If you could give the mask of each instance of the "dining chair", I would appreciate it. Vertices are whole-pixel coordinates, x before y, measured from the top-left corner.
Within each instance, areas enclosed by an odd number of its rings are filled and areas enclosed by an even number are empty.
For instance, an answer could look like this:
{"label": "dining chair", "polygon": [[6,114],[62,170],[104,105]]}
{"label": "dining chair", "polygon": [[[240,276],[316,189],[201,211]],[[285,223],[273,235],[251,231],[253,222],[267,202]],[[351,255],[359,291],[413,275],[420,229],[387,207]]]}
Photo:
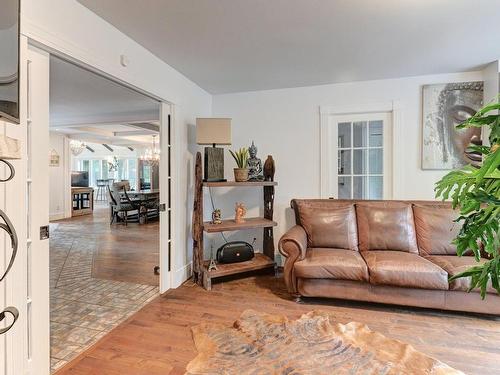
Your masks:
{"label": "dining chair", "polygon": [[115,219],[117,210],[117,204],[115,198],[114,198],[111,190],[109,185],[107,185],[107,193],[108,201],[110,208],[110,225],[112,225]]}
{"label": "dining chair", "polygon": [[[137,211],[140,216],[140,204],[129,199],[125,189],[125,201],[122,201],[120,191],[112,190],[110,188],[110,194],[116,204],[114,211],[114,217],[118,221],[120,213],[122,213],[123,219],[126,226],[128,225],[128,213],[132,211]],[[114,221],[113,219],[111,223]]]}

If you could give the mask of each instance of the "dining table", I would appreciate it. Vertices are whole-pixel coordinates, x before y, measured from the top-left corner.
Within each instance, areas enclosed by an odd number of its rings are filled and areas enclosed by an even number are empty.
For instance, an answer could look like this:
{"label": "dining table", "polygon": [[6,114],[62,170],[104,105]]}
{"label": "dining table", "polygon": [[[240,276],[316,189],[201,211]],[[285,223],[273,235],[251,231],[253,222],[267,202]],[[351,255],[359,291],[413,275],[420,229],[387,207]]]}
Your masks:
{"label": "dining table", "polygon": [[125,200],[130,199],[131,203],[133,202],[140,205],[139,214],[139,224],[144,224],[147,220],[146,216],[150,217],[149,216],[148,210],[146,207],[148,203],[146,202],[156,202],[156,213],[153,213],[157,218],[159,214],[159,207],[158,209],[160,190],[158,189],[145,189],[143,190],[133,190],[120,192],[121,198]]}
{"label": "dining table", "polygon": [[[160,189],[146,189],[144,190],[131,190],[126,192],[127,195],[132,199],[147,200],[159,197],[160,193]],[[120,194],[124,197],[125,197],[125,191]]]}

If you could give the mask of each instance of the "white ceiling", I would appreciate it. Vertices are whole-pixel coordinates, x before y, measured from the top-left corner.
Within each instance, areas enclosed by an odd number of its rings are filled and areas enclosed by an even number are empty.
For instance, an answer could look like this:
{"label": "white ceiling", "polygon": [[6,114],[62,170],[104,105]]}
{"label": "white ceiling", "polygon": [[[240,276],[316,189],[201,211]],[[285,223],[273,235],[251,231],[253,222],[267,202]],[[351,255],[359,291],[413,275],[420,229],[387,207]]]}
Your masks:
{"label": "white ceiling", "polygon": [[132,146],[149,145],[152,141],[152,136],[158,134],[159,124],[159,103],[152,99],[96,74],[55,57],[51,57],[50,64],[50,129],[74,139],[89,142],[113,145]]}
{"label": "white ceiling", "polygon": [[[151,130],[138,127],[134,123],[126,124],[93,124],[72,126],[52,127],[51,131],[68,136],[69,138],[89,143],[94,143],[128,147],[149,146],[152,142],[152,136],[159,136],[159,131]],[[151,123],[159,128],[159,122],[156,121]]]}
{"label": "white ceiling", "polygon": [[216,94],[221,93],[311,85],[475,70],[487,63],[500,58],[500,0],[494,0],[232,0],[77,0],[108,21],[209,92]]}
{"label": "white ceiling", "polygon": [[77,124],[113,123],[140,121],[153,121],[159,119],[159,105],[156,101],[96,74],[55,57],[51,57],[50,64],[50,127],[59,127]]}

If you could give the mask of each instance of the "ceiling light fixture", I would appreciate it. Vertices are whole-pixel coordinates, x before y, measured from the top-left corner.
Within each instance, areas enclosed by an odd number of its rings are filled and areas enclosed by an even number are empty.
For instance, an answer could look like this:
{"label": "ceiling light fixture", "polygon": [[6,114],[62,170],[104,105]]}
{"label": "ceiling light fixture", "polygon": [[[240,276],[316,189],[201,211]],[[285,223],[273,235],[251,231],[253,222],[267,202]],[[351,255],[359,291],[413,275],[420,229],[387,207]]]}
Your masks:
{"label": "ceiling light fixture", "polygon": [[153,166],[157,166],[159,164],[160,158],[160,150],[157,146],[156,143],[156,139],[157,135],[153,135],[152,138],[152,147],[145,150],[143,155],[140,156],[140,160],[141,160],[149,165]]}
{"label": "ceiling light fixture", "polygon": [[85,150],[86,146],[86,145],[84,142],[76,140],[71,140],[70,143],[70,148],[71,152],[74,156],[78,156],[80,154]]}

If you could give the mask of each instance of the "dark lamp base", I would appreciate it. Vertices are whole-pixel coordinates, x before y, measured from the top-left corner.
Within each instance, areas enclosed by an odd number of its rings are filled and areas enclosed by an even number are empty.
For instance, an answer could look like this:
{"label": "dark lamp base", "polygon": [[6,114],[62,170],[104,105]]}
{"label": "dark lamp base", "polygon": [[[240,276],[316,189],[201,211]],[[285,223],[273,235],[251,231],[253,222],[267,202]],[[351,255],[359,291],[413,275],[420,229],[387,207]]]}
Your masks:
{"label": "dark lamp base", "polygon": [[217,182],[226,181],[224,178],[224,149],[215,147],[205,147],[204,151],[204,181],[211,182]]}

